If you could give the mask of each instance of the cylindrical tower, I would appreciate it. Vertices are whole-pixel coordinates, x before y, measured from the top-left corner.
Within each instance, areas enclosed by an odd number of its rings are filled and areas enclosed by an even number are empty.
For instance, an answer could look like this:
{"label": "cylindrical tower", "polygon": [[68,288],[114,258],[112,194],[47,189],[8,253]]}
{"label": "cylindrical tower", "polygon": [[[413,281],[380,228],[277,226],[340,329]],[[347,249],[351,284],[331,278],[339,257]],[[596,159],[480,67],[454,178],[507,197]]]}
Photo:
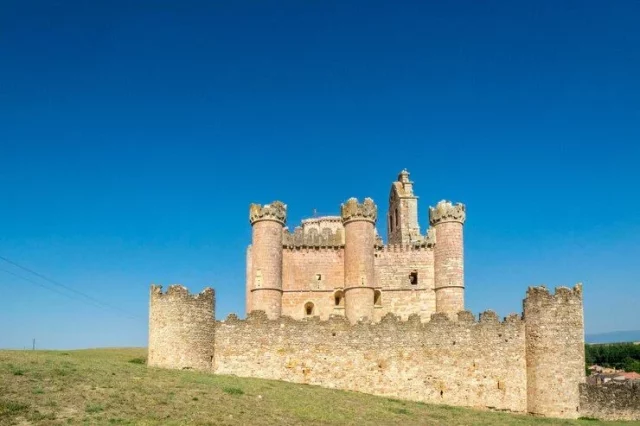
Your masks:
{"label": "cylindrical tower", "polygon": [[252,276],[251,311],[263,310],[269,319],[276,319],[281,316],[282,308],[283,227],[286,221],[286,205],[279,201],[262,206],[257,204],[250,205],[250,222],[252,226],[252,244],[251,248],[252,264],[251,270]]}
{"label": "cylindrical tower", "polygon": [[208,371],[213,369],[215,326],[215,294],[213,289],[208,288],[196,295],[190,295],[186,287],[179,285],[171,285],[163,295],[162,286],[152,285],[150,292],[148,359],[148,366],[178,369],[190,369]]}
{"label": "cylindrical tower", "polygon": [[341,206],[341,215],[345,232],[344,269],[345,314],[348,320],[352,323],[362,320],[374,321],[374,262],[375,224],[377,217],[377,208],[372,199],[366,198],[363,203],[359,204],[357,198],[351,198]]}
{"label": "cylindrical tower", "polygon": [[579,384],[585,382],[585,360],[582,285],[578,284],[572,289],[565,287],[558,287],[553,295],[544,287],[530,287],[523,303],[524,312],[527,377],[527,409],[529,413],[552,417],[575,418],[579,416],[580,395]]}
{"label": "cylindrical tower", "polygon": [[463,243],[463,225],[466,219],[466,212],[465,205],[460,203],[454,205],[448,201],[442,200],[433,208],[429,207],[429,218],[430,224],[435,230],[434,265],[434,275],[436,299],[436,312],[446,313],[452,317],[456,316],[458,312],[464,310],[464,266]]}

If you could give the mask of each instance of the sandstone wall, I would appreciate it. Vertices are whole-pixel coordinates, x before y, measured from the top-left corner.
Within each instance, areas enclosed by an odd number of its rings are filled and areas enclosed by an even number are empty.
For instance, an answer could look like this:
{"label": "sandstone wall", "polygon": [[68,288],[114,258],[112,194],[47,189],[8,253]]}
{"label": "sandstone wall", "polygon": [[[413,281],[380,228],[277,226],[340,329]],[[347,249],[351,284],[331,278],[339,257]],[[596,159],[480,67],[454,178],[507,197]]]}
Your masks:
{"label": "sandstone wall", "polygon": [[[436,302],[434,290],[434,266],[433,247],[415,247],[407,245],[390,245],[376,248],[374,261],[375,265],[375,276],[376,286],[381,288],[381,303],[376,316],[383,316],[390,311],[405,320],[412,314],[418,314],[423,321],[428,321],[432,313],[436,312]],[[410,278],[411,273],[417,273],[417,284],[412,284]]]}
{"label": "sandstone wall", "polygon": [[598,385],[580,384],[580,416],[585,417],[596,418],[602,420],[640,420],[640,383],[630,385],[614,384]]}
{"label": "sandstone wall", "polygon": [[215,373],[298,382],[434,403],[478,407],[490,407],[521,412],[526,410],[526,376],[524,323],[515,315],[501,323],[493,312],[482,314],[480,322],[475,322],[472,313],[462,312],[459,321],[451,321],[441,314],[435,314],[430,322],[422,323],[416,314],[405,322],[399,322],[396,317],[386,315],[380,323],[350,325],[344,317],[333,317],[328,321],[311,320],[297,321],[284,317],[277,320],[268,320],[262,312],[254,312],[245,320],[239,320],[233,315],[216,325]]}
{"label": "sandstone wall", "polygon": [[[328,319],[331,315],[344,315],[344,299],[340,306],[335,306],[335,292],[331,290],[326,291],[292,291],[283,293],[282,303],[283,315],[289,316],[294,319],[302,319],[309,316],[317,316],[324,320]],[[313,306],[311,315],[307,315],[306,305],[311,302]]]}
{"label": "sandstone wall", "polygon": [[585,382],[585,359],[582,290],[582,286],[578,284],[572,289],[565,287],[558,287],[552,295],[546,287],[529,287],[524,303],[524,317],[526,324],[526,345],[528,396],[528,412],[554,417],[579,418],[580,393],[579,384]]}
{"label": "sandstone wall", "polygon": [[[344,283],[344,249],[341,247],[331,247],[329,248],[302,248],[284,249],[283,254],[283,290],[287,291],[316,290],[333,290],[334,288],[343,287]],[[316,279],[318,274],[320,274],[320,280]],[[283,309],[283,314],[287,314]]]}
{"label": "sandstone wall", "polygon": [[344,311],[344,305],[335,307],[335,290],[343,287],[344,279],[344,247],[334,247],[323,247],[285,248],[283,254],[283,279],[282,314],[299,320],[306,316],[305,304],[312,302],[314,307],[313,315],[317,315],[326,320],[332,314],[342,315]]}
{"label": "sandstone wall", "polygon": [[161,286],[153,285],[150,291],[149,334],[148,349],[148,366],[181,369],[211,370],[214,352],[215,321],[214,317],[215,295],[214,290],[209,288],[196,295],[189,294],[187,289],[180,285],[169,286],[167,292],[163,294]]}
{"label": "sandstone wall", "polygon": [[245,315],[252,311],[252,296],[253,280],[252,263],[253,265],[251,250],[251,245],[248,245],[246,252],[246,258],[245,262],[246,272],[245,295]]}

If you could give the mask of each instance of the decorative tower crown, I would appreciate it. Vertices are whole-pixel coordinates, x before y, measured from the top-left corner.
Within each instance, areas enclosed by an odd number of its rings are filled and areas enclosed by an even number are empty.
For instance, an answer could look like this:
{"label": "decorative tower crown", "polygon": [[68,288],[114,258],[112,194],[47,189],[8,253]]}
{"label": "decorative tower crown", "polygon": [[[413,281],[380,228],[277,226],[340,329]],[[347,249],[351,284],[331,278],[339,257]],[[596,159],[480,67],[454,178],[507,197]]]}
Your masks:
{"label": "decorative tower crown", "polygon": [[279,201],[275,201],[270,204],[261,205],[253,203],[250,206],[249,218],[251,225],[259,221],[267,220],[279,222],[284,225],[286,221],[286,214],[287,206],[283,203]]}
{"label": "decorative tower crown", "polygon": [[454,205],[451,202],[444,200],[439,201],[435,207],[429,207],[429,221],[432,226],[440,223],[449,222],[455,222],[464,223],[466,219],[466,208],[464,204],[458,203]]}
{"label": "decorative tower crown", "polygon": [[341,215],[343,224],[355,220],[363,220],[375,223],[377,219],[377,207],[371,198],[365,198],[362,204],[358,203],[357,198],[351,198],[341,205]]}

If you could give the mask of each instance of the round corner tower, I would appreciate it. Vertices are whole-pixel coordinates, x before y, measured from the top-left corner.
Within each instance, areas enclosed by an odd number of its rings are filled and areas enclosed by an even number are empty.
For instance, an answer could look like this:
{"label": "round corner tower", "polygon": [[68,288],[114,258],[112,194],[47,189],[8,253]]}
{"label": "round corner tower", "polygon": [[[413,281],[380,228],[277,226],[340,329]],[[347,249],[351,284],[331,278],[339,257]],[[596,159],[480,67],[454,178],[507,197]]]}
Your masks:
{"label": "round corner tower", "polygon": [[152,285],[150,292],[149,321],[148,366],[178,369],[190,369],[206,371],[213,369],[215,329],[215,293],[213,289],[207,288],[197,295],[191,295],[183,285],[170,285],[166,293],[162,293],[162,286]]}
{"label": "round corner tower", "polygon": [[435,228],[434,266],[434,273],[436,300],[436,311],[452,315],[464,310],[464,264],[463,241],[463,226],[466,219],[466,209],[464,204],[458,203],[454,205],[448,201],[442,200],[434,207],[429,207],[429,224]]}
{"label": "round corner tower", "polygon": [[366,198],[361,205],[356,198],[350,198],[346,203],[341,205],[341,215],[344,227],[345,237],[344,262],[344,278],[345,314],[348,320],[353,323],[363,320],[374,321],[374,246],[376,241],[375,230],[375,223],[377,219],[377,208],[372,199]]}
{"label": "round corner tower", "polygon": [[546,287],[529,287],[523,306],[525,325],[526,360],[527,372],[527,409],[529,413],[551,417],[578,418],[580,414],[580,390],[579,385],[585,381],[585,353],[583,301],[582,284],[577,284],[574,288],[558,287],[552,295]]}
{"label": "round corner tower", "polygon": [[282,308],[282,273],[283,251],[283,228],[286,221],[286,205],[279,201],[264,205],[254,204],[250,205],[250,222],[252,226],[252,239],[251,254],[252,258],[251,307],[252,311],[260,310],[264,311],[269,319],[276,319],[281,316]]}

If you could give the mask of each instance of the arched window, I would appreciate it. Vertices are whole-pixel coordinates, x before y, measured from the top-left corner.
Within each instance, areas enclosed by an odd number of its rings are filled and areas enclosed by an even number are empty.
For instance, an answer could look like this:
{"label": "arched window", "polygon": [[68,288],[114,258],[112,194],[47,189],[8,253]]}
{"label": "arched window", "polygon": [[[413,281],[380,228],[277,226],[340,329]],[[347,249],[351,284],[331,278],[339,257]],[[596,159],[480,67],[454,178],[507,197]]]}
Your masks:
{"label": "arched window", "polygon": [[336,291],[334,294],[334,303],[336,307],[343,307],[344,305],[344,293],[341,291]]}
{"label": "arched window", "polygon": [[379,290],[375,290],[374,293],[374,306],[381,306],[382,304],[381,297],[381,293]]}
{"label": "arched window", "polygon": [[311,302],[307,302],[304,306],[305,316],[312,316],[314,312],[314,304]]}

